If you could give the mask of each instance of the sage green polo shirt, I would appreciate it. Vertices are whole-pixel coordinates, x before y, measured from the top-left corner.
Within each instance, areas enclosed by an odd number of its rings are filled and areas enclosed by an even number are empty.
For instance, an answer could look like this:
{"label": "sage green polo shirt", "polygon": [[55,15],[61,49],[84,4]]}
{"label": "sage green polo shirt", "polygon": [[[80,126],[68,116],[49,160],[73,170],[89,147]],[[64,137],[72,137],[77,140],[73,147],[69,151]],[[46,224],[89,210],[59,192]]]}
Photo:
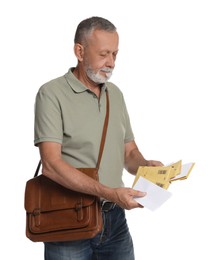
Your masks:
{"label": "sage green polo shirt", "polygon": [[99,171],[99,181],[105,185],[113,188],[123,186],[122,176],[124,165],[124,144],[134,139],[124,99],[122,94],[118,87],[109,82],[105,84],[101,87],[101,94],[99,100],[96,95],[83,85],[74,75],[71,68],[66,74],[43,85],[39,90],[36,97],[35,108],[35,138],[34,143],[36,146],[41,142],[48,141],[60,143],[62,146],[62,158],[67,162],[75,167],[95,167],[97,162],[100,144],[106,111],[106,88],[108,88],[110,107],[109,121],[105,145]]}

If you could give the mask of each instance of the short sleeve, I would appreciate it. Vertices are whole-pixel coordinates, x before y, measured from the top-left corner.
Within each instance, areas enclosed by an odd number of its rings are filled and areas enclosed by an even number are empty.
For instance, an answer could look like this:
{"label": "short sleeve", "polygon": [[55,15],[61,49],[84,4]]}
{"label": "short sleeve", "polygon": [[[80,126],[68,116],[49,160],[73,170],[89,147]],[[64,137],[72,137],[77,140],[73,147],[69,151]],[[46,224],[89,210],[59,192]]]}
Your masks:
{"label": "short sleeve", "polygon": [[131,125],[129,116],[126,105],[124,98],[123,99],[123,106],[125,121],[126,129],[124,142],[127,143],[134,140],[134,136]]}
{"label": "short sleeve", "polygon": [[44,87],[41,87],[36,96],[35,105],[35,111],[34,134],[34,144],[36,145],[41,142],[46,141],[50,141],[55,142],[62,143],[63,135],[63,131],[61,111],[58,98],[57,97],[53,91],[48,91],[48,89]]}

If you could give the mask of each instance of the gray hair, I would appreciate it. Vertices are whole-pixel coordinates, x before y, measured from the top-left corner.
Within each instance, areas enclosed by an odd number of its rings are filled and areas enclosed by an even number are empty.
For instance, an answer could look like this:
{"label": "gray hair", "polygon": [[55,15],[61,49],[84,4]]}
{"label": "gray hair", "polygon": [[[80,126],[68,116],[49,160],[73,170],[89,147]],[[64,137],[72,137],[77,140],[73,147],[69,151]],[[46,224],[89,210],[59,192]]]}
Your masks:
{"label": "gray hair", "polygon": [[101,17],[99,17],[93,16],[95,17],[88,18],[80,22],[76,30],[74,39],[74,43],[77,43],[82,44],[86,43],[86,36],[90,34],[92,31],[97,30],[102,30],[110,32],[114,32],[116,31],[116,27],[109,21],[108,20]]}

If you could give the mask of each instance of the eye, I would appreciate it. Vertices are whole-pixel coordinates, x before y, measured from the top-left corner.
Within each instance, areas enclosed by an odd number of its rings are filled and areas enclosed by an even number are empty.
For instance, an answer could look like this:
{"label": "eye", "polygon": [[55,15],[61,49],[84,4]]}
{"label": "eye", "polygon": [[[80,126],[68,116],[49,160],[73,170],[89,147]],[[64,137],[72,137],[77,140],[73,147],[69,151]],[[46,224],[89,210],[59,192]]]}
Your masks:
{"label": "eye", "polygon": [[101,53],[100,56],[102,57],[106,57],[107,55],[107,53]]}
{"label": "eye", "polygon": [[113,55],[116,59],[117,56],[117,53],[113,53]]}
{"label": "eye", "polygon": [[114,53],[113,54],[114,59],[116,59],[118,52],[116,52]]}

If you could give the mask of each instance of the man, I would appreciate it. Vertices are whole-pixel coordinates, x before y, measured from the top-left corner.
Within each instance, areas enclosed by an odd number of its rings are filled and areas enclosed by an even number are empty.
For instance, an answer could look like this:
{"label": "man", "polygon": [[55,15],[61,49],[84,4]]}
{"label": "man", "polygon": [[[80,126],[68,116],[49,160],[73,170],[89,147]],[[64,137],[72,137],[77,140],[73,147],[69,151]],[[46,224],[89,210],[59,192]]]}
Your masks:
{"label": "man", "polygon": [[[142,206],[135,201],[133,197],[143,197],[146,193],[129,188],[125,188],[122,181],[122,172],[125,167],[128,172],[135,174],[139,166],[145,165],[152,166],[162,165],[160,161],[146,160],[140,152],[134,140],[129,118],[122,93],[116,86],[108,81],[113,71],[118,50],[119,37],[115,26],[107,20],[99,17],[92,17],[81,22],[77,28],[74,41],[74,52],[77,58],[77,66],[69,70],[66,74],[43,85],[38,92],[36,99],[35,114],[35,145],[39,147],[43,168],[43,174],[62,185],[70,189],[100,197],[105,208],[103,212],[103,231],[93,239],[67,242],[45,243],[45,260],[60,260],[73,259],[85,260],[89,259],[130,260],[134,259],[133,243],[126,222],[124,208],[128,210]],[[75,168],[96,167],[99,147],[106,110],[106,91],[108,91],[110,103],[110,115],[105,145],[99,171],[99,182],[88,177]],[[111,202],[105,205],[105,201]]]}

